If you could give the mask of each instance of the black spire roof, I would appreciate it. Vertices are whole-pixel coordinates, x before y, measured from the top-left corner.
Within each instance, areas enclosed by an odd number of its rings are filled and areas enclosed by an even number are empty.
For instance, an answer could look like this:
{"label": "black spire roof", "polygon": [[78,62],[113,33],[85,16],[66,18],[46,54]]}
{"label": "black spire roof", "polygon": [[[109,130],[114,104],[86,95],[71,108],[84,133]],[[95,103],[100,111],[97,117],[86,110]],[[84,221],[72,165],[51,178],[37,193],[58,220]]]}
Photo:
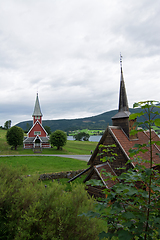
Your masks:
{"label": "black spire roof", "polygon": [[120,59],[121,66],[121,70],[120,85],[119,101],[119,107],[118,112],[114,117],[113,115],[112,119],[118,118],[122,118],[129,117],[130,113],[129,110],[127,97],[125,85],[123,74],[122,65],[122,60]]}

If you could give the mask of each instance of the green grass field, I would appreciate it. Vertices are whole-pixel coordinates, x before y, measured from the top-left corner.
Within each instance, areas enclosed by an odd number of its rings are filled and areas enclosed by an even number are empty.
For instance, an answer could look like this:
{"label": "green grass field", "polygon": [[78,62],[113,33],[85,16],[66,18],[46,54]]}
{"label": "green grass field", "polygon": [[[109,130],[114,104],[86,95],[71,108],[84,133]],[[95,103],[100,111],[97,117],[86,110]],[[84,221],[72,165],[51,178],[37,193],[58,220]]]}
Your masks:
{"label": "green grass field", "polygon": [[[96,142],[92,142],[74,141],[67,141],[67,143],[63,148],[62,150],[57,150],[56,148],[44,149],[43,148],[42,154],[62,154],[85,155],[89,155],[95,148],[97,144]],[[5,136],[7,131],[5,130],[0,129],[0,155],[8,155],[27,154],[33,154],[33,150],[31,149],[23,149],[23,146],[19,146],[17,150],[18,151],[12,150],[11,151],[11,147],[7,144]]]}
{"label": "green grass field", "polygon": [[88,167],[87,162],[74,159],[67,158],[61,157],[41,156],[29,156],[31,157],[25,156],[13,156],[15,157],[10,156],[8,157],[0,157],[0,164],[3,163],[4,163],[13,167],[14,168],[19,169],[23,169],[25,172],[25,174],[35,174],[50,173],[57,172],[74,170],[85,169]]}
{"label": "green grass field", "polygon": [[[7,131],[5,130],[0,129],[0,155],[16,155],[13,157],[14,156],[4,157],[0,157],[0,163],[5,163],[12,166],[14,168],[16,168],[21,169],[21,168],[25,169],[25,174],[37,174],[57,172],[74,170],[85,169],[88,167],[87,162],[79,160],[61,157],[49,156],[35,156],[22,156],[15,156],[18,154],[22,155],[27,154],[33,154],[33,150],[24,150],[22,146],[19,146],[17,151],[13,150],[11,150],[11,147],[7,144],[5,136]],[[81,155],[85,154],[89,155],[91,151],[95,149],[97,143],[93,142],[71,141],[67,141],[66,147],[65,145],[63,149],[64,150],[56,150],[56,148],[44,149],[43,148],[42,154],[64,154]]]}

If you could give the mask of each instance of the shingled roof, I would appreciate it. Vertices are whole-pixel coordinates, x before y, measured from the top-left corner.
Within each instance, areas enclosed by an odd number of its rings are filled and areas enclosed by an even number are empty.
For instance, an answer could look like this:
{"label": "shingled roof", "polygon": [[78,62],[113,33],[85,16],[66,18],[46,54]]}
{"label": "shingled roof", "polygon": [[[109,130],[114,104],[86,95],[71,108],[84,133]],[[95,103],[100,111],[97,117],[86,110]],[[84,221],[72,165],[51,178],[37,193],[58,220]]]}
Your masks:
{"label": "shingled roof", "polygon": [[109,173],[113,176],[117,176],[113,170],[108,162],[102,164],[100,164],[96,166],[94,166],[95,171],[96,171],[103,183],[106,187],[107,188],[109,189],[113,187],[117,182],[117,180],[113,180],[108,176],[104,174],[104,172]]}
{"label": "shingled roof", "polygon": [[[24,141],[24,143],[31,143],[35,142],[37,136],[35,137],[26,137]],[[48,137],[39,137],[40,141],[43,143],[48,143],[49,139]]]}
{"label": "shingled roof", "polygon": [[[110,133],[112,137],[113,137],[115,141],[121,149],[128,160],[130,159],[129,154],[129,149],[133,148],[135,144],[148,144],[149,140],[149,132],[147,131],[138,132],[138,138],[135,140],[129,139],[127,135],[125,133],[120,127],[112,126],[108,126],[108,127],[100,140],[88,163],[88,165],[94,165],[94,161],[95,157],[98,153],[99,149],[99,145],[104,143],[105,138],[106,138],[108,133]],[[152,145],[153,157],[154,164],[152,165],[154,166],[160,163],[160,159],[158,155],[156,155],[157,152],[160,153],[160,148],[156,144]],[[150,159],[150,154],[149,150],[147,147],[148,151],[144,153],[140,152],[137,155],[144,159],[149,161]],[[153,129],[151,133],[152,135],[152,141],[160,141],[160,139]],[[149,167],[149,163],[145,163],[143,164],[147,167]],[[135,165],[134,161],[133,164],[134,165]]]}

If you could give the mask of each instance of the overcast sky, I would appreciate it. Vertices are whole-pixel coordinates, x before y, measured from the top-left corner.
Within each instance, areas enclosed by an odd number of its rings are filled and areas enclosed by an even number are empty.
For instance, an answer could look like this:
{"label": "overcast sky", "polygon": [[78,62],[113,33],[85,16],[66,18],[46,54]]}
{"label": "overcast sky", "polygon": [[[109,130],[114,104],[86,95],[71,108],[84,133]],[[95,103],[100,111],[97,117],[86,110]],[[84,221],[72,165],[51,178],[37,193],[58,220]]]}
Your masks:
{"label": "overcast sky", "polygon": [[145,100],[160,100],[160,4],[159,0],[84,0],[6,0],[0,2],[0,125],[4,126],[5,120],[12,120],[12,125],[25,120],[32,120],[32,116],[37,92],[38,91],[41,108],[43,115],[43,119],[69,119],[93,116],[104,112],[118,108],[118,103],[120,79],[120,67],[119,58],[121,52],[123,59],[123,72],[127,91],[129,106],[132,107],[134,102]]}

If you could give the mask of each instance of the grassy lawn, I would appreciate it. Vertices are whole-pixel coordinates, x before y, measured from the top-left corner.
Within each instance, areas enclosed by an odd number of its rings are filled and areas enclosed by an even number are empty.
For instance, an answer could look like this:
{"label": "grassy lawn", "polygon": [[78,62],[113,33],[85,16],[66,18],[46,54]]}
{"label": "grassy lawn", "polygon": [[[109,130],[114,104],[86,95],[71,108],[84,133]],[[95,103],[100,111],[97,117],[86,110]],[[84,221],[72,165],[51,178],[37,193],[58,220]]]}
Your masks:
{"label": "grassy lawn", "polygon": [[[44,149],[43,148],[42,154],[63,154],[84,155],[89,155],[95,148],[97,144],[96,142],[91,142],[73,141],[67,141],[67,143],[63,148],[62,150],[57,150],[56,148]],[[19,146],[17,150],[18,151],[12,150],[11,151],[11,147],[7,144],[5,136],[7,131],[5,130],[0,129],[0,155],[8,155],[27,154],[33,154],[33,150],[31,149],[23,149],[23,146]]]}
{"label": "grassy lawn", "polygon": [[[11,157],[0,157],[0,164],[5,163],[12,166],[14,168],[16,168],[21,169],[21,168],[25,169],[25,174],[28,175],[33,175],[37,174],[57,172],[74,170],[85,169],[88,167],[87,162],[79,160],[61,157],[49,156],[35,156],[22,156],[18,156],[16,157],[17,154],[23,155],[27,154],[33,154],[33,150],[29,149],[27,150],[22,148],[24,147],[20,146],[19,146],[17,151],[13,150],[11,150],[11,147],[7,144],[5,136],[7,131],[5,130],[0,129],[0,155],[15,155],[14,157],[10,156]],[[56,148],[44,149],[43,148],[42,154],[64,154],[81,155],[86,154],[84,155],[89,155],[91,151],[95,149],[97,143],[93,142],[71,141],[67,141],[66,147],[65,145],[63,149],[64,150],[56,150]]]}
{"label": "grassy lawn", "polygon": [[67,143],[65,147],[63,148],[66,149],[68,154],[82,154],[86,155],[84,154],[89,155],[91,153],[91,149],[93,151],[97,145],[97,142],[93,142],[79,141],[67,141]]}
{"label": "grassy lawn", "polygon": [[24,156],[17,156],[13,157],[11,156],[9,157],[0,157],[0,164],[3,163],[5,163],[12,166],[14,168],[19,169],[23,168],[24,171],[25,169],[25,173],[26,175],[31,174],[53,173],[57,172],[74,170],[85,169],[88,167],[87,162],[74,159],[65,158],[61,157],[41,156],[30,156],[32,157]]}

